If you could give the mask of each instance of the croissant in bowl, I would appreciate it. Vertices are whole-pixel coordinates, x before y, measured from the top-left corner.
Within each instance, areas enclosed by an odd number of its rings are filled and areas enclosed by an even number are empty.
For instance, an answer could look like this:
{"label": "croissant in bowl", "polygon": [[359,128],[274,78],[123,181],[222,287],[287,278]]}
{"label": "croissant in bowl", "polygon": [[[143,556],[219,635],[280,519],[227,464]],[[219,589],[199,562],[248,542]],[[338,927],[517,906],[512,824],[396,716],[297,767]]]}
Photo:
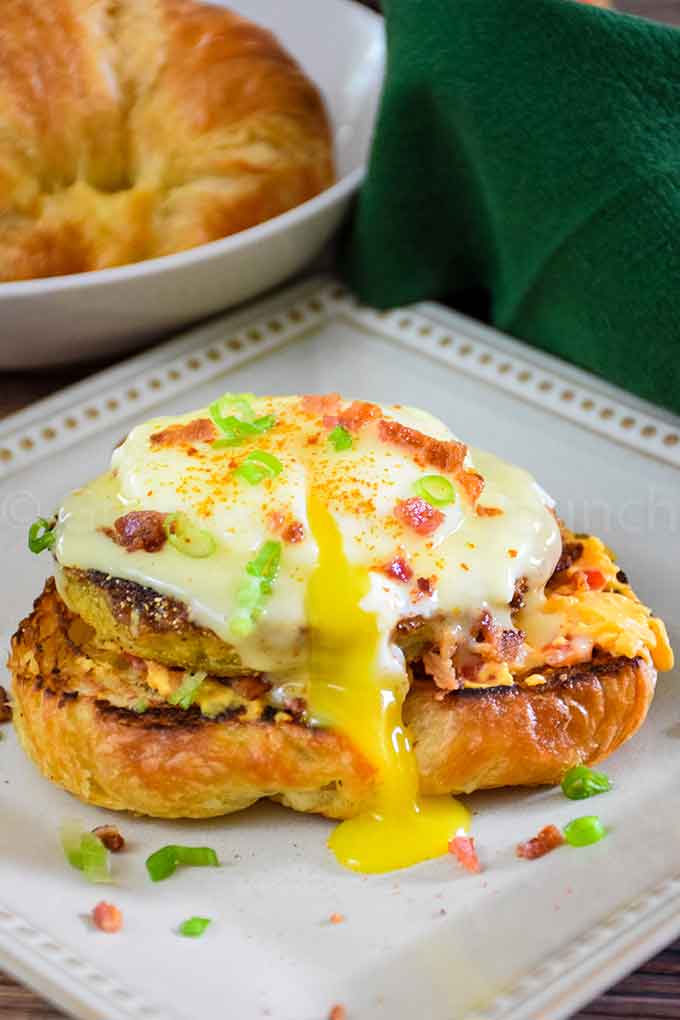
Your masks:
{"label": "croissant in bowl", "polygon": [[26,0],[4,4],[0,32],[0,281],[14,281],[96,270],[178,252],[243,230],[295,207],[328,187],[334,180],[331,132],[323,101],[316,87],[270,33],[225,8],[184,0]]}

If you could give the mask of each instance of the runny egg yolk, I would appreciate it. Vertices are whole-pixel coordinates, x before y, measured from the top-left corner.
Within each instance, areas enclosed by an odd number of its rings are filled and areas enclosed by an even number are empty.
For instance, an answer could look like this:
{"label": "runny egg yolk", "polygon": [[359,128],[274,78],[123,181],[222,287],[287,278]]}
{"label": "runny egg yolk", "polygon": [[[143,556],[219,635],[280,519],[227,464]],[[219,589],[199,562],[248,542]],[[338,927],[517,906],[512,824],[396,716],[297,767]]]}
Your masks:
{"label": "runny egg yolk", "polygon": [[375,798],[371,809],[336,826],[328,844],[340,863],[351,869],[366,873],[379,873],[401,868],[446,854],[449,842],[459,829],[468,830],[470,813],[451,797],[420,798],[416,760],[402,717],[404,678],[379,669],[380,632],[375,615],[360,607],[369,587],[368,569],[349,564],[344,552],[341,532],[318,490],[311,491],[308,501],[308,520],[318,547],[318,564],[308,579],[306,609],[311,641],[309,702],[310,714],[322,724],[344,733],[376,769]]}

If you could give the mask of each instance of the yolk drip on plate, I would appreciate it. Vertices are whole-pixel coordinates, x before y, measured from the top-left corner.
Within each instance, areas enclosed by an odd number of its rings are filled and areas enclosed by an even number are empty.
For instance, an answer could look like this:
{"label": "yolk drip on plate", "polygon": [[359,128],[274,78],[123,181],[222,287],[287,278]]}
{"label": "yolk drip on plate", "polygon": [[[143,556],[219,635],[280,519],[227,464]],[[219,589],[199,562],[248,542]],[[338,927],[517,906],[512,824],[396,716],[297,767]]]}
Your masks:
{"label": "yolk drip on plate", "polygon": [[379,669],[380,634],[376,617],[360,605],[369,588],[368,569],[351,565],[344,554],[341,532],[318,491],[311,492],[308,503],[308,519],[319,549],[318,565],[309,578],[307,593],[307,619],[311,634],[310,669],[310,712],[315,718],[347,735],[376,769],[375,800],[370,810],[337,826],[328,843],[339,862],[351,869],[366,873],[377,873],[405,867],[446,854],[449,842],[458,830],[469,828],[469,812],[451,797],[419,798],[416,759],[401,717],[405,678]]}

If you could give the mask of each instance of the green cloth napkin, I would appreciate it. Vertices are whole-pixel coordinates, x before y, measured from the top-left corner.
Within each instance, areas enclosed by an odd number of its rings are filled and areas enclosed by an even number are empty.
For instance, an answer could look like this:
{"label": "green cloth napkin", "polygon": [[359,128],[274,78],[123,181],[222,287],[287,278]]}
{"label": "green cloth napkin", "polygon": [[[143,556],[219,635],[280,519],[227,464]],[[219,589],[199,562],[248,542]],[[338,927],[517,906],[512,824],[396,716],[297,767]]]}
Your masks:
{"label": "green cloth napkin", "polygon": [[499,328],[599,374],[641,396],[680,412],[680,31],[565,0],[385,0],[389,67],[368,172],[341,261],[346,278],[364,302],[383,308],[427,298],[450,299],[479,287],[489,295],[492,320]]}

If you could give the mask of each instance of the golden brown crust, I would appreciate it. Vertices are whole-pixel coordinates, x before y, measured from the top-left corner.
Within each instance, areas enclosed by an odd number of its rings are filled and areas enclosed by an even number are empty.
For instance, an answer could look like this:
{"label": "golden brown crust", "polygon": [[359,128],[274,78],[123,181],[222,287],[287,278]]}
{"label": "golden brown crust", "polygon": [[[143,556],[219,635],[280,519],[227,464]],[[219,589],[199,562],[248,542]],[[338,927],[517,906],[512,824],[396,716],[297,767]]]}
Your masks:
{"label": "golden brown crust", "polygon": [[567,769],[578,763],[595,764],[611,754],[642,726],[653,697],[657,671],[642,658],[604,658],[600,661],[546,673],[549,683],[537,688],[503,687],[486,690],[463,690],[437,701],[429,684],[415,684],[405,703],[404,718],[412,733],[424,794],[470,792],[474,790],[516,785],[542,785],[559,783]]}
{"label": "golden brown crust", "polygon": [[[273,797],[300,811],[320,812],[331,817],[349,817],[370,805],[375,772],[342,735],[293,722],[247,721],[236,715],[208,721],[195,710],[156,708],[141,716],[108,703],[106,689],[72,689],[67,676],[55,674],[50,644],[65,625],[53,585],[49,583],[13,639],[9,665],[14,677],[15,723],[26,751],[48,777],[89,803],[163,817],[209,817],[237,810],[262,797]],[[643,659],[603,659],[586,666],[552,672],[545,687],[455,692],[441,699],[432,684],[416,683],[407,698],[403,713],[414,740],[423,793],[451,793],[498,786],[556,783],[575,762],[595,763],[611,753],[641,726],[653,695],[656,673]]]}
{"label": "golden brown crust", "polygon": [[332,142],[326,112],[317,89],[269,32],[223,8],[190,0],[25,0],[4,4],[0,34],[0,281],[28,279],[104,268],[178,251],[232,234],[284,212],[319,193],[333,182]]}

